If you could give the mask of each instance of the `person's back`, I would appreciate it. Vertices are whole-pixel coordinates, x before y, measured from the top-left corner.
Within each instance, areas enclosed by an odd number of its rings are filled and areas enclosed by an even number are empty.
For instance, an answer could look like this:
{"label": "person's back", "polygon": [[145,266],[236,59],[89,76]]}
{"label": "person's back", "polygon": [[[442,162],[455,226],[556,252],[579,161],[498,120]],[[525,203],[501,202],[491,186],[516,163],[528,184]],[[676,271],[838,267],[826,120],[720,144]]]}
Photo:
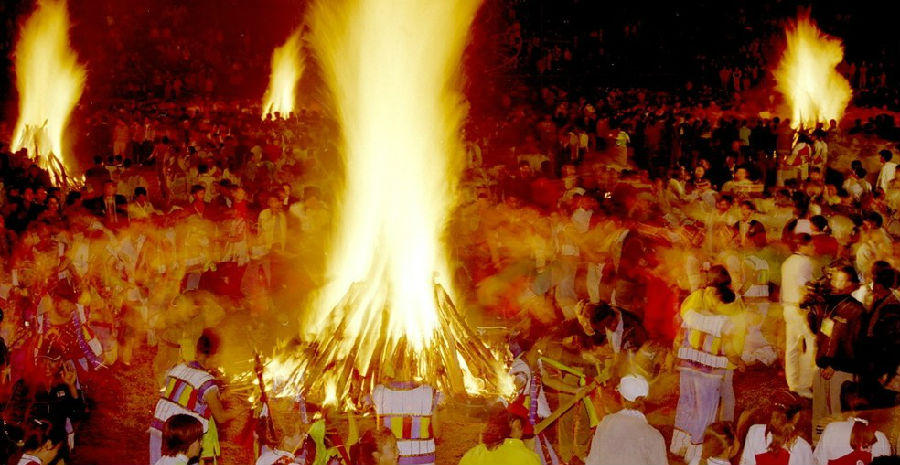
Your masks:
{"label": "person's back", "polygon": [[817,465],[832,465],[855,464],[857,460],[862,459],[860,452],[868,452],[870,459],[880,456],[890,455],[891,447],[885,435],[881,432],[876,430],[865,420],[855,418],[851,418],[845,421],[838,421],[830,423],[826,426],[815,448],[813,455]]}
{"label": "person's back", "polygon": [[647,422],[643,414],[634,410],[624,409],[608,415],[597,426],[589,455],[585,460],[585,464],[591,465],[646,464],[653,464],[666,463],[666,447],[662,434]]}
{"label": "person's back", "polygon": [[459,465],[540,465],[540,458],[519,439],[507,438],[502,444],[492,449],[482,443],[469,450],[460,460]]}

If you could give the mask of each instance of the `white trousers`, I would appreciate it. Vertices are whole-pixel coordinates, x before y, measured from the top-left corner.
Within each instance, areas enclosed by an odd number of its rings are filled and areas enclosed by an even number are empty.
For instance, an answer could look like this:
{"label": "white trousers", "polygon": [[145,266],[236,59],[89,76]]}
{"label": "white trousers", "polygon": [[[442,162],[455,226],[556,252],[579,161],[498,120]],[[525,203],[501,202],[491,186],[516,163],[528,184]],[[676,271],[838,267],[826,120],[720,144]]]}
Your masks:
{"label": "white trousers", "polygon": [[785,371],[787,384],[790,391],[796,392],[808,397],[812,394],[813,379],[815,371],[815,337],[812,333],[807,322],[806,313],[794,305],[784,304],[783,313],[786,327],[785,336]]}

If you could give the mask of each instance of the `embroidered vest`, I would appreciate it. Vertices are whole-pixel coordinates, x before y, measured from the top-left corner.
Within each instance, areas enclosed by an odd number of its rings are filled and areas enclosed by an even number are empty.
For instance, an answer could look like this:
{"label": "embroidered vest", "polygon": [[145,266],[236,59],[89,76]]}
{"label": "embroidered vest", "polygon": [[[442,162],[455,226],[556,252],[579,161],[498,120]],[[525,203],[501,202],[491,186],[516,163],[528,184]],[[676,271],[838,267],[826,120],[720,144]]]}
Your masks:
{"label": "embroidered vest", "polygon": [[211,413],[204,399],[205,394],[212,388],[217,386],[217,381],[209,372],[201,368],[194,361],[189,364],[179,364],[168,372],[166,382],[165,389],[157,403],[151,425],[152,428],[162,431],[165,421],[170,417],[177,414],[189,414],[198,418],[203,425],[205,433],[208,429]]}
{"label": "embroidered vest", "polygon": [[678,349],[679,368],[691,368],[710,373],[721,373],[728,365],[728,360],[724,353],[722,337],[729,322],[729,317],[720,315],[707,315],[694,310],[688,310],[684,316],[682,325],[683,339],[682,346]]}

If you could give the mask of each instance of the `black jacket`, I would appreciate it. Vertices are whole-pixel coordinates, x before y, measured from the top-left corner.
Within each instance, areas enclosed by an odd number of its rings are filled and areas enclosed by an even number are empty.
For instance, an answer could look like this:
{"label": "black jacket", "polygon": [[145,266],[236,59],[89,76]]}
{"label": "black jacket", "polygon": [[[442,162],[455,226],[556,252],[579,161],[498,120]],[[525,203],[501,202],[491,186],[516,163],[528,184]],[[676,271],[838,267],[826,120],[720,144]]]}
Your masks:
{"label": "black jacket", "polygon": [[825,305],[811,309],[810,321],[812,330],[816,335],[817,352],[816,357],[816,366],[857,374],[863,371],[858,358],[857,349],[859,345],[865,318],[865,310],[862,304],[851,295],[830,295],[825,298]]}

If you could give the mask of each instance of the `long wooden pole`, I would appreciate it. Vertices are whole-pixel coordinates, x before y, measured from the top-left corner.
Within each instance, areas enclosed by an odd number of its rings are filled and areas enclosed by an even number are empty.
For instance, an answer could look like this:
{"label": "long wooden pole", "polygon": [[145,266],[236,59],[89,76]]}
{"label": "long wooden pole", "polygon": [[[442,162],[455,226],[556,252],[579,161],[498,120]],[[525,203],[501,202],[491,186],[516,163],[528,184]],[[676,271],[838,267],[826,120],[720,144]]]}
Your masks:
{"label": "long wooden pole", "polygon": [[558,407],[558,408],[534,427],[534,433],[539,434],[562,416],[566,412],[596,389],[599,385],[598,381],[596,380],[581,389],[569,399]]}

